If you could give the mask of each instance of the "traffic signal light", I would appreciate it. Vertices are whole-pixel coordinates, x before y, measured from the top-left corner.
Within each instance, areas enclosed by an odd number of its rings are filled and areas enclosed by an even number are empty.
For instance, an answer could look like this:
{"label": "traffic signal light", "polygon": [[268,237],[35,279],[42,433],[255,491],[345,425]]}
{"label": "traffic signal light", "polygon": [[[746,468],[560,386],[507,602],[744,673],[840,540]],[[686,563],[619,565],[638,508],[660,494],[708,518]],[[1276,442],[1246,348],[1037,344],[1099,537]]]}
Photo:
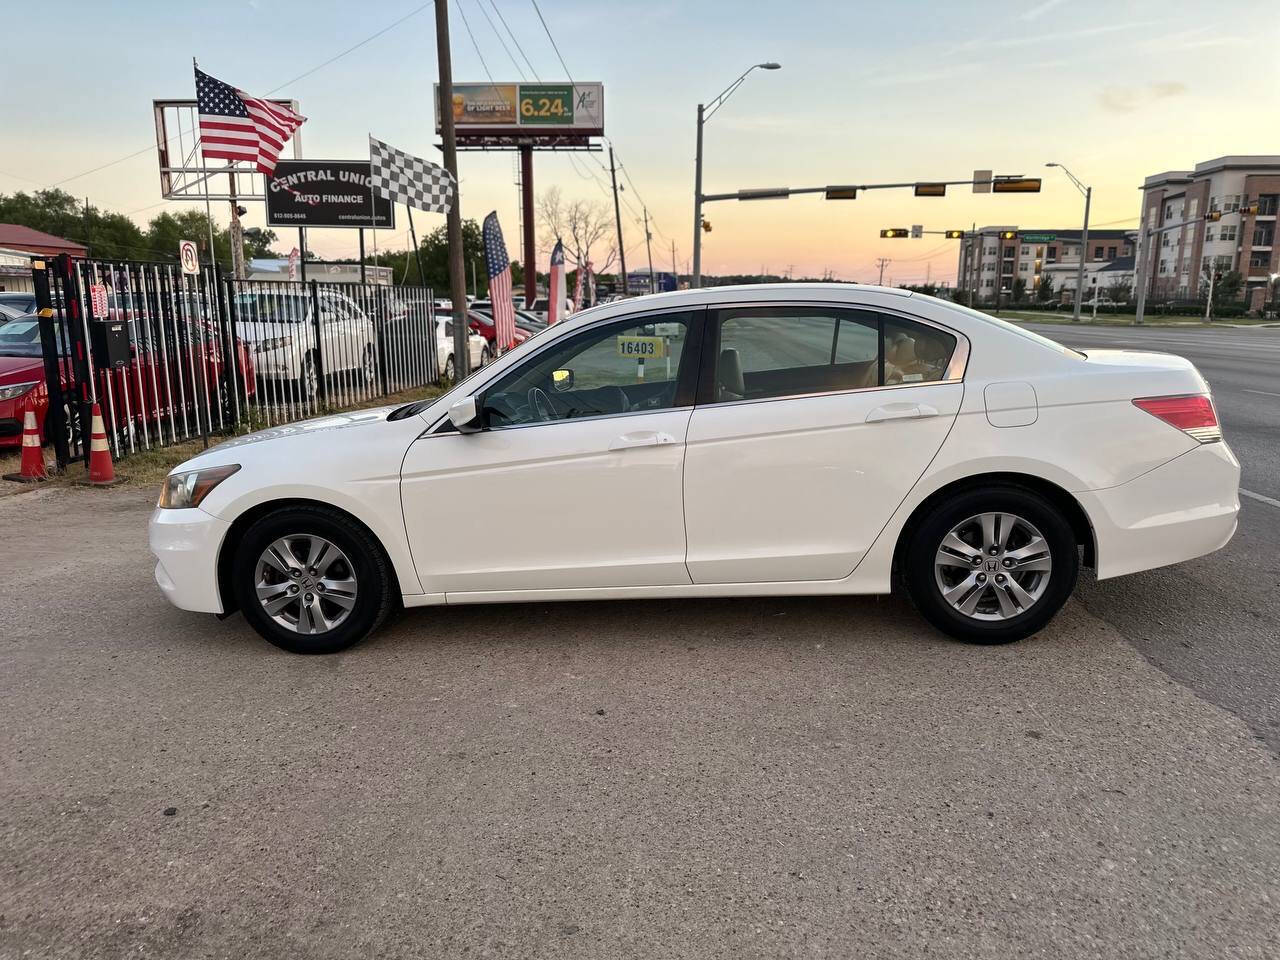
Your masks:
{"label": "traffic signal light", "polygon": [[710,222],[704,218],[701,225],[704,232],[708,233],[712,232],[712,227]]}
{"label": "traffic signal light", "polygon": [[1247,216],[1256,216],[1259,209],[1259,203],[1256,201],[1240,208],[1240,214]]}
{"label": "traffic signal light", "polygon": [[1206,213],[1205,218],[1206,222],[1217,222],[1221,219],[1222,215],[1221,211],[1216,210],[1212,210]]}
{"label": "traffic signal light", "polygon": [[916,183],[914,187],[914,195],[926,197],[941,197],[946,195],[946,183]]}
{"label": "traffic signal light", "polygon": [[948,230],[944,232],[947,239],[963,239],[965,235],[965,231],[961,230]]}
{"label": "traffic signal light", "polygon": [[825,199],[830,200],[852,200],[857,198],[857,188],[852,186],[827,186],[825,193]]}
{"label": "traffic signal light", "polygon": [[999,239],[1006,240],[1013,240],[1017,238],[1017,234],[1016,231],[1003,231],[998,234]]}
{"label": "traffic signal light", "polygon": [[1040,178],[1008,178],[994,180],[992,184],[992,192],[997,193],[1007,193],[1040,192],[1042,182]]}
{"label": "traffic signal light", "polygon": [[882,229],[880,232],[880,238],[905,238],[909,237],[909,231],[905,228],[893,228],[889,229]]}

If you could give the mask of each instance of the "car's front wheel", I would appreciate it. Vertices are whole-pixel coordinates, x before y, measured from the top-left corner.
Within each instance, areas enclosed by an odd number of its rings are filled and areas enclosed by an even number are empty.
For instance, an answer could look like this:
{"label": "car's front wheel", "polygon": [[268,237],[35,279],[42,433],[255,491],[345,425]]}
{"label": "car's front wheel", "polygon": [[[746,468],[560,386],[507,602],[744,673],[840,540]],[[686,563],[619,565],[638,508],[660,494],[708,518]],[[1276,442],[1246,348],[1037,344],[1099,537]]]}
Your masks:
{"label": "car's front wheel", "polygon": [[1033,490],[1016,486],[995,486],[964,491],[940,504],[916,526],[907,547],[903,573],[910,595],[918,610],[937,628],[958,639],[981,644],[996,644],[1017,641],[1042,629],[1069,598],[1078,576],[1079,558],[1073,528],[1057,507]]}
{"label": "car's front wheel", "polygon": [[284,507],[256,520],[240,541],[235,559],[233,584],[243,616],[268,641],[290,652],[312,654],[335,653],[360,641],[378,627],[394,606],[394,573],[376,541],[368,531],[338,511],[319,506]]}

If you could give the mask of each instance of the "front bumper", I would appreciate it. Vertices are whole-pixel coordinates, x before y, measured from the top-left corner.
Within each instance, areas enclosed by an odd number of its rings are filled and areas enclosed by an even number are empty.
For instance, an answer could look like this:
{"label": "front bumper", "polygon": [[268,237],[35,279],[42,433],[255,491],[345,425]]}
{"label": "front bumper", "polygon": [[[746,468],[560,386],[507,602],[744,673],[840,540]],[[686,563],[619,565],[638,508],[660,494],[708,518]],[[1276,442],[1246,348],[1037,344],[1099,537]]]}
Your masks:
{"label": "front bumper", "polygon": [[1127,483],[1107,489],[1075,494],[1089,517],[1095,536],[1098,580],[1194,559],[1222,548],[1235,532],[1239,510],[1240,464],[1225,442],[1206,443]]}
{"label": "front bumper", "polygon": [[156,508],[149,521],[149,544],[151,553],[156,557],[155,580],[168,600],[178,608],[191,611],[220,614],[224,612],[218,587],[217,568],[218,553],[231,524],[199,509],[162,509]]}

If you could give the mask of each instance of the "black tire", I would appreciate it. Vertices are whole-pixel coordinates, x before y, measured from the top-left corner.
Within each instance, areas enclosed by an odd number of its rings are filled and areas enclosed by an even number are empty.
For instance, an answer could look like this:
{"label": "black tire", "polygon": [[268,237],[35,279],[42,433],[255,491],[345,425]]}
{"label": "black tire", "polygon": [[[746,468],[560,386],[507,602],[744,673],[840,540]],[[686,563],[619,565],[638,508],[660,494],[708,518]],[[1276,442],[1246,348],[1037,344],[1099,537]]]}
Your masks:
{"label": "black tire", "polygon": [[488,365],[491,361],[492,357],[487,346],[482,348],[482,352],[480,358],[480,366],[482,367]]}
{"label": "black tire", "polygon": [[453,354],[450,354],[447,358],[443,374],[443,378],[451,383],[455,382],[456,374],[456,367]]}
{"label": "black tire", "polygon": [[316,358],[315,351],[307,351],[303,357],[303,367],[296,384],[299,398],[306,402],[321,400],[325,395],[325,386],[322,379],[319,375],[319,366]]}
{"label": "black tire", "polygon": [[[1031,489],[1013,485],[999,485],[966,490],[941,503],[915,527],[907,546],[902,574],[911,600],[922,615],[936,628],[959,640],[979,644],[1002,644],[1017,641],[1038,632],[1051,620],[1073,592],[1079,569],[1079,554],[1073,529],[1056,506]],[[1047,584],[1037,601],[1022,612],[1003,620],[982,620],[963,614],[944,599],[935,574],[935,558],[945,536],[967,519],[985,513],[1013,514],[1036,526],[1047,544],[1052,565]]]}
{"label": "black tire", "polygon": [[[379,544],[369,532],[339,511],[321,506],[300,506],[280,508],[257,520],[248,530],[237,548],[233,572],[233,587],[240,609],[251,626],[269,642],[292,653],[305,654],[330,654],[346,649],[362,640],[379,627],[395,606],[395,575]],[[255,585],[258,561],[268,546],[281,538],[308,535],[321,536],[338,548],[350,559],[351,575],[357,584],[354,604],[345,619],[325,633],[303,634],[280,625],[264,609],[257,596]]]}

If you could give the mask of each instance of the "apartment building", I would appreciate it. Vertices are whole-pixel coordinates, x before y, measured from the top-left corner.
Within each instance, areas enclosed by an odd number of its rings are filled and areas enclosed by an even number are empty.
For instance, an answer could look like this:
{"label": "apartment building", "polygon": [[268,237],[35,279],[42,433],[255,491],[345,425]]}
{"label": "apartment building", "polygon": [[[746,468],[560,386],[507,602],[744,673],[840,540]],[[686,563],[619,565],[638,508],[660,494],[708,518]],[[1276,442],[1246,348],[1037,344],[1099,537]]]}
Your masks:
{"label": "apartment building", "polygon": [[[1081,254],[1081,229],[1026,229],[1014,225],[988,225],[961,240],[958,263],[957,287],[965,296],[976,288],[978,302],[995,301],[997,294],[1006,299],[1013,295],[1016,280],[1021,279],[1026,298],[1033,298],[1044,276],[1052,276],[1054,300],[1070,300],[1074,297]],[[1137,231],[1101,229],[1089,231],[1085,261],[1084,300],[1092,299],[1096,290],[1118,281],[1115,270],[1106,271],[1109,266],[1133,256]]]}
{"label": "apartment building", "polygon": [[[1280,205],[1280,156],[1224,156],[1197,164],[1193,170],[1168,171],[1145,178],[1140,213],[1148,230],[1157,231],[1148,241],[1143,256],[1148,296],[1154,299],[1196,299],[1207,272],[1238,271],[1242,277],[1245,303],[1252,309],[1259,309],[1268,296],[1268,289],[1280,272],[1280,248],[1276,242],[1277,209]],[[1222,214],[1216,222],[1205,219],[1209,211]]]}

